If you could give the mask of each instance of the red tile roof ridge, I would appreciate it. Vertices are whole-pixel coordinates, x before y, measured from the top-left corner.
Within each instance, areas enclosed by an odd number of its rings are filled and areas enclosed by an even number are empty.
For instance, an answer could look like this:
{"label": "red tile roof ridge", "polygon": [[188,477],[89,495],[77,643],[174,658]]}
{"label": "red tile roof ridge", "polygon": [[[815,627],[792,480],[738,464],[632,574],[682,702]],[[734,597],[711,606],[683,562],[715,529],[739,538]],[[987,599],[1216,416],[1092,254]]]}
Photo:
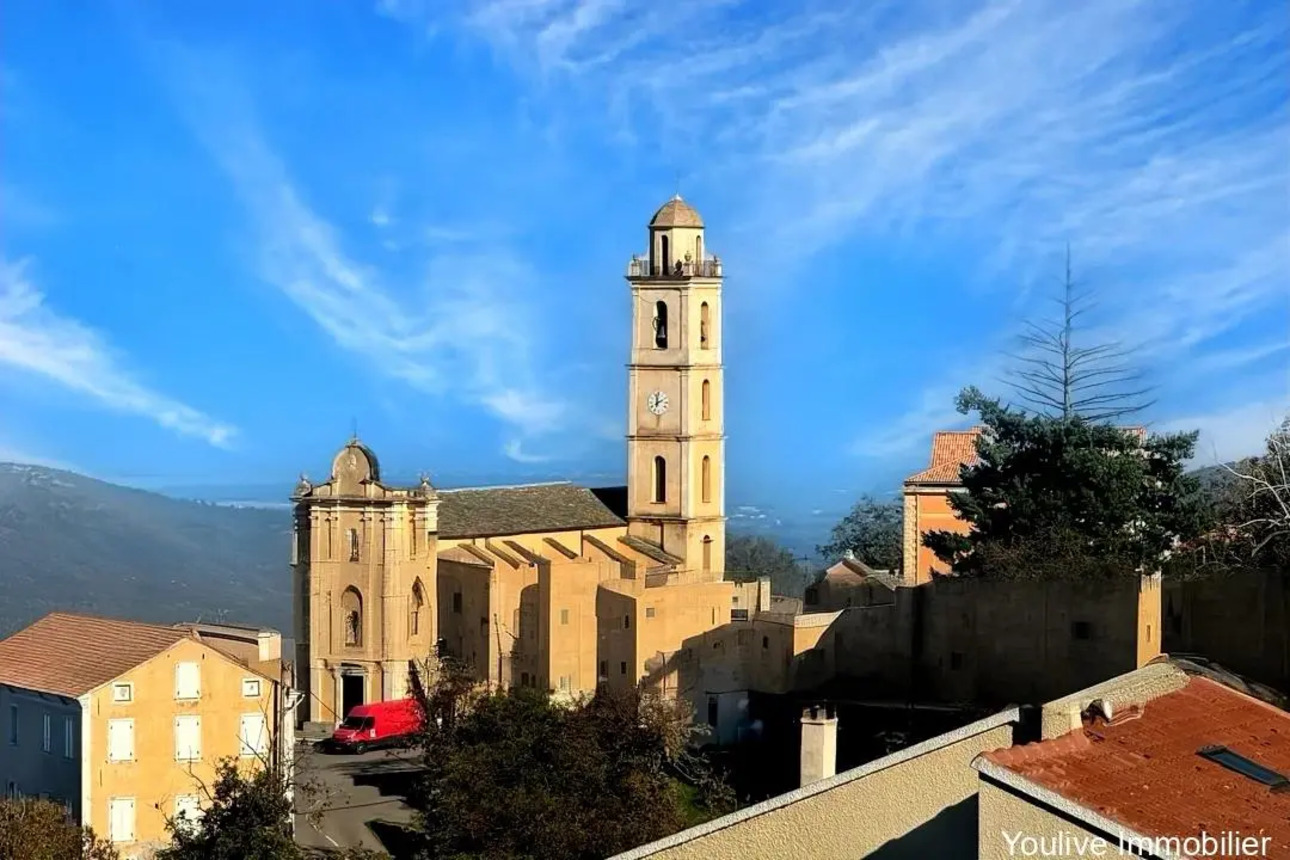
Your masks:
{"label": "red tile roof ridge", "polygon": [[53,610],[35,620],[34,624],[49,618],[57,617],[105,622],[115,624],[129,625],[131,627],[158,631],[177,632],[182,636],[195,633],[186,627],[191,622],[184,622],[174,625],[139,621],[117,617],[85,612],[75,612],[64,610]]}
{"label": "red tile roof ridge", "polygon": [[1079,751],[1092,746],[1094,741],[1085,729],[1081,728],[1058,737],[995,750],[984,754],[987,759],[1001,765],[1010,767],[1032,761],[1043,759],[1053,755]]}

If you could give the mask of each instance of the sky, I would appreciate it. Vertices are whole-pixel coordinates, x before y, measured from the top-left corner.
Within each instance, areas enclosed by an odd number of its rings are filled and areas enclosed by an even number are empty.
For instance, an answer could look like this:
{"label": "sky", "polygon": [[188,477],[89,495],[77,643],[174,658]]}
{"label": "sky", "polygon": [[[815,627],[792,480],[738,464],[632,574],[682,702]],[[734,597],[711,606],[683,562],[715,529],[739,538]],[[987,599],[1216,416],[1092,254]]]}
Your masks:
{"label": "sky", "polygon": [[630,301],[623,274],[654,210],[678,191],[704,215],[708,247],[725,261],[728,502],[803,511],[844,506],[862,492],[889,493],[927,460],[931,431],[972,423],[954,410],[954,394],[968,383],[1002,395],[1019,332],[1053,310],[1068,247],[1076,280],[1098,300],[1087,337],[1126,343],[1154,390],[1144,419],[1154,431],[1200,430],[1199,464],[1252,453],[1290,406],[1290,23],[1282,2],[952,2],[531,0],[223,3],[13,1],[0,14],[0,459],[56,465],[141,487],[285,495],[302,470],[318,479],[353,430],[380,455],[387,478],[448,486],[566,478],[598,484],[623,480]]}

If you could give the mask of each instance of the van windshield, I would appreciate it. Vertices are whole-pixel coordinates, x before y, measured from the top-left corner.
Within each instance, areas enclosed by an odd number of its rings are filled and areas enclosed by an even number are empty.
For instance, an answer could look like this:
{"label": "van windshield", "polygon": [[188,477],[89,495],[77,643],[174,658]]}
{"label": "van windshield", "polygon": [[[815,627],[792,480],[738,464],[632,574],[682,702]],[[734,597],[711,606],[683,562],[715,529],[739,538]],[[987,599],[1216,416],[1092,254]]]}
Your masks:
{"label": "van windshield", "polygon": [[341,728],[353,730],[364,730],[371,729],[374,724],[374,719],[370,716],[365,717],[361,716],[350,715],[345,718],[341,724]]}

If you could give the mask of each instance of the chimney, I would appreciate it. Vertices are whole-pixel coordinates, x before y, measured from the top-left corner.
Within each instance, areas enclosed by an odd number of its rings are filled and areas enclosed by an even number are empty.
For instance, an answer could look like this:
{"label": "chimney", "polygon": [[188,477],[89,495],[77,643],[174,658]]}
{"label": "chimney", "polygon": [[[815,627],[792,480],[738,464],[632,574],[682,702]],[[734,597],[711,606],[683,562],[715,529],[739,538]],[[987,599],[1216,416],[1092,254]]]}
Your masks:
{"label": "chimney", "polygon": [[837,731],[837,715],[831,706],[816,706],[805,709],[801,721],[801,787],[803,787],[836,774]]}
{"label": "chimney", "polygon": [[849,548],[844,551],[843,555],[844,559],[854,561],[856,558],[854,551]]}
{"label": "chimney", "polygon": [[758,588],[757,597],[757,610],[763,612],[771,610],[771,583],[769,577],[759,577],[757,584]]}
{"label": "chimney", "polygon": [[277,660],[281,659],[281,635],[278,631],[262,630],[257,634],[258,658],[261,661]]}

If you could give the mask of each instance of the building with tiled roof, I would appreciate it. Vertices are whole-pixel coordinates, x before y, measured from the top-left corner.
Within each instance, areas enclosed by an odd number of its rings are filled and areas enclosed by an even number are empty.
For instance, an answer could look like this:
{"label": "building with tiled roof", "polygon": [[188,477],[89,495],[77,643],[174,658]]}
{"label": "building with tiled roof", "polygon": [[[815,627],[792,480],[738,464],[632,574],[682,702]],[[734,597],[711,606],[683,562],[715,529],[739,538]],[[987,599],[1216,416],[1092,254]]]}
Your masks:
{"label": "building with tiled roof", "polygon": [[201,814],[202,786],[212,784],[218,759],[233,757],[251,765],[291,754],[291,732],[282,732],[285,702],[280,661],[261,660],[259,651],[238,658],[232,641],[260,641],[262,631],[209,631],[213,641],[207,641],[200,625],[163,626],[56,611],[0,641],[0,779],[7,796],[42,796],[64,802],[73,818],[113,842],[122,856],[142,856],[169,841],[166,816]]}
{"label": "building with tiled roof", "polygon": [[[1078,711],[1072,708],[1070,731],[1041,741],[985,753],[973,764],[982,776],[981,815],[983,836],[1024,819],[1027,833],[1055,845],[1101,840],[1110,846],[1142,848],[1141,856],[1166,857],[1241,856],[1290,858],[1290,713],[1205,677],[1160,673],[1156,688],[1121,705],[1112,692]],[[1006,845],[997,845],[994,854],[981,856],[1005,856]]]}
{"label": "building with tiled roof", "polygon": [[[918,584],[930,580],[935,570],[943,570],[945,566],[922,542],[922,536],[931,531],[947,531],[965,534],[969,526],[961,520],[949,503],[950,495],[961,490],[963,469],[978,463],[977,444],[985,428],[978,426],[962,430],[934,432],[928,466],[906,478],[903,484],[903,531],[902,576],[907,583]],[[1146,428],[1138,426],[1120,428],[1144,442],[1149,434]]]}
{"label": "building with tiled roof", "polygon": [[835,773],[839,720],[829,708],[809,707],[801,718],[801,787],[616,856],[613,860],[771,860],[787,857],[838,860],[868,858],[954,858],[958,860],[1001,860],[1018,857],[1151,857],[1157,860],[1211,857],[1290,858],[1290,713],[1245,691],[1253,688],[1216,670],[1162,657],[1149,665],[1056,700],[1031,707],[1013,707],[854,768]]}
{"label": "building with tiled roof", "polygon": [[[704,220],[678,195],[658,209],[648,227],[649,251],[627,267],[633,314],[622,322],[630,343],[627,384],[630,413],[626,440],[627,486],[595,489],[564,482],[502,487],[436,489],[427,477],[411,488],[387,484],[373,451],[354,438],[335,454],[326,481],[302,479],[295,493],[294,569],[297,679],[309,693],[307,721],[332,724],[356,704],[405,696],[409,662],[441,652],[471,664],[481,682],[503,686],[531,686],[571,694],[593,690],[600,684],[633,686],[692,637],[742,616],[757,611],[762,593],[757,584],[725,582],[724,448],[721,266],[704,248]],[[676,680],[656,679],[664,690]]]}
{"label": "building with tiled roof", "polygon": [[965,430],[935,432],[933,437],[930,461],[927,467],[908,477],[903,487],[902,579],[909,584],[920,584],[930,580],[934,570],[944,568],[933,552],[922,544],[922,535],[932,531],[944,530],[965,533],[968,526],[957,515],[949,503],[950,495],[961,487],[961,470],[977,461],[976,444],[984,428],[975,427]]}

